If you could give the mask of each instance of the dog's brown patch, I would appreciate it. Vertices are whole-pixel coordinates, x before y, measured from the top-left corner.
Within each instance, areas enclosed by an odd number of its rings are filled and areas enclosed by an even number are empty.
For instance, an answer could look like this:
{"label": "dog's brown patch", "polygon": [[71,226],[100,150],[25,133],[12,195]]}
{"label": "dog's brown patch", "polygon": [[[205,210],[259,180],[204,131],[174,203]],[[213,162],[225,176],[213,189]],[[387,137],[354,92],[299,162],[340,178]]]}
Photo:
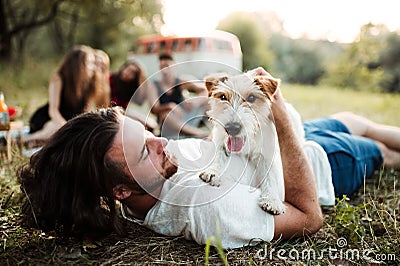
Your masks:
{"label": "dog's brown patch", "polygon": [[220,82],[224,82],[229,78],[224,74],[222,75],[215,75],[207,77],[205,81],[205,85],[208,91],[208,96],[210,97],[212,92],[218,84]]}
{"label": "dog's brown patch", "polygon": [[231,97],[232,97],[232,93],[228,91],[224,91],[221,90],[217,91],[210,92],[212,93],[208,95],[210,96],[208,97],[212,97],[222,101],[230,101]]}
{"label": "dog's brown patch", "polygon": [[280,79],[276,79],[272,77],[268,76],[256,76],[255,79],[256,84],[260,87],[261,91],[264,93],[267,98],[271,100],[273,95],[279,86],[280,84]]}

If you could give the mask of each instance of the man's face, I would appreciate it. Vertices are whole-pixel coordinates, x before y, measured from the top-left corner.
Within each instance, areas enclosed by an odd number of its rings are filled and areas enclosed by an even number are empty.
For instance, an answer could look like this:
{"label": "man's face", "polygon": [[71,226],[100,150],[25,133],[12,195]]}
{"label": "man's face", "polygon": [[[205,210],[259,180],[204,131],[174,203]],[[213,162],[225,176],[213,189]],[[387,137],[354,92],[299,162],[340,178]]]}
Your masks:
{"label": "man's face", "polygon": [[164,151],[164,148],[168,142],[167,139],[156,137],[151,133],[145,130],[142,124],[125,116],[125,119],[121,122],[120,129],[116,136],[112,147],[109,152],[110,157],[122,162],[126,162],[125,169],[140,186],[149,194],[156,193],[160,190],[165,180],[173,175],[177,171],[177,167],[170,162]]}
{"label": "man's face", "polygon": [[164,69],[164,68],[168,67],[172,64],[172,60],[167,59],[163,59],[159,61],[159,66],[160,70]]}
{"label": "man's face", "polygon": [[138,69],[135,65],[131,64],[129,64],[123,69],[122,70],[120,76],[121,79],[126,82],[129,82],[135,79],[136,75],[137,75]]}
{"label": "man's face", "polygon": [[159,67],[161,71],[164,76],[169,76],[173,75],[172,70],[171,68],[167,68],[171,65],[172,65],[173,61],[168,59],[161,59],[159,63]]}

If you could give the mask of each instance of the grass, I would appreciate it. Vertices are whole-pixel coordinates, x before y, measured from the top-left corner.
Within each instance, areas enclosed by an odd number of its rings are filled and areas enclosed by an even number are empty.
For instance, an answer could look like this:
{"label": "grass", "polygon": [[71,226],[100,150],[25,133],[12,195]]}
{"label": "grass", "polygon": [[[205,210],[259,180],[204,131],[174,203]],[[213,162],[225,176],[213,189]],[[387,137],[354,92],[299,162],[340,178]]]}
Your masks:
{"label": "grass", "polygon": [[[28,159],[18,156],[18,151],[14,150],[13,162],[6,162],[2,153],[0,160],[0,265],[31,264],[93,264],[108,265],[129,264],[152,265],[156,264],[167,265],[185,264],[196,265],[263,265],[267,264],[290,265],[313,265],[352,264],[361,265],[381,262],[391,265],[398,265],[400,261],[400,213],[399,172],[391,169],[383,169],[372,178],[367,180],[364,187],[349,198],[339,199],[335,207],[324,209],[324,226],[318,233],[310,237],[259,244],[253,247],[247,247],[231,250],[199,245],[182,237],[165,237],[134,224],[127,224],[129,235],[124,238],[112,235],[100,241],[79,241],[75,239],[61,239],[50,233],[46,234],[37,229],[21,227],[19,223],[20,213],[20,193],[16,178],[16,169]],[[397,106],[400,101],[400,95],[376,94],[324,87],[310,87],[284,84],[282,89],[285,96],[302,114],[304,119],[317,117],[344,110],[352,111],[369,117],[378,122],[400,126],[400,113]],[[23,118],[26,122],[33,109],[32,106],[38,106],[47,100],[46,91],[47,78],[43,75],[36,74],[36,67],[34,63],[28,68],[40,79],[32,83],[22,79],[19,84],[8,83],[6,93],[7,98],[11,104],[16,104],[29,109],[23,111]],[[12,75],[13,71],[3,70],[0,74],[1,89],[5,90],[7,75]]]}
{"label": "grass", "polygon": [[282,84],[282,91],[285,97],[301,114],[303,119],[307,119],[324,116],[343,111],[350,111],[366,117],[376,122],[396,126],[400,126],[400,114],[399,110],[400,94],[394,94],[374,93],[362,91],[356,91],[348,89],[342,89],[323,86],[319,86],[315,87],[311,86],[291,85]]}

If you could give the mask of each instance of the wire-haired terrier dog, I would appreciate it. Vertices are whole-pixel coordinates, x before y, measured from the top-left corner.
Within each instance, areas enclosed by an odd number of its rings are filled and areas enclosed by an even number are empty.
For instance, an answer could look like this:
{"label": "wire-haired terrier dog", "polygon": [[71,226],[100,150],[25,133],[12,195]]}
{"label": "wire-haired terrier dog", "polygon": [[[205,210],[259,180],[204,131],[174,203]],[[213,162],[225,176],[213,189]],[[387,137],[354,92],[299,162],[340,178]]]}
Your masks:
{"label": "wire-haired terrier dog", "polygon": [[200,178],[211,185],[220,186],[220,177],[232,153],[243,156],[248,163],[253,165],[255,172],[251,182],[257,187],[261,187],[261,193],[258,203],[263,210],[274,214],[280,214],[285,212],[286,207],[283,203],[284,196],[283,181],[283,172],[279,145],[275,126],[270,108],[272,96],[280,85],[280,80],[267,75],[260,76],[253,70],[241,75],[233,76],[211,77],[206,80],[206,86],[209,92],[210,108],[208,114],[213,124],[212,139],[216,146],[216,153],[213,162],[205,171],[200,174]]}

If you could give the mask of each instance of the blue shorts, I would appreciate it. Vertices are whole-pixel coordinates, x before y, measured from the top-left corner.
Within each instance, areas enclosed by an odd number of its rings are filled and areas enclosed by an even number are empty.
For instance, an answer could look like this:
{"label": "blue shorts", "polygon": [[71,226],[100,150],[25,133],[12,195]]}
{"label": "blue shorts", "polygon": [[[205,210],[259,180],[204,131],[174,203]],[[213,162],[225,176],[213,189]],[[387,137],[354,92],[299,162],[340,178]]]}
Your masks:
{"label": "blue shorts", "polygon": [[340,198],[344,195],[350,195],[359,189],[364,184],[364,179],[373,175],[374,171],[379,169],[383,162],[383,157],[379,148],[375,142],[370,139],[364,137],[353,135],[349,132],[348,128],[341,122],[332,118],[321,118],[304,122],[305,135],[306,139],[314,141],[321,145],[327,154],[329,162],[331,166],[333,184],[335,191],[335,195]]}

